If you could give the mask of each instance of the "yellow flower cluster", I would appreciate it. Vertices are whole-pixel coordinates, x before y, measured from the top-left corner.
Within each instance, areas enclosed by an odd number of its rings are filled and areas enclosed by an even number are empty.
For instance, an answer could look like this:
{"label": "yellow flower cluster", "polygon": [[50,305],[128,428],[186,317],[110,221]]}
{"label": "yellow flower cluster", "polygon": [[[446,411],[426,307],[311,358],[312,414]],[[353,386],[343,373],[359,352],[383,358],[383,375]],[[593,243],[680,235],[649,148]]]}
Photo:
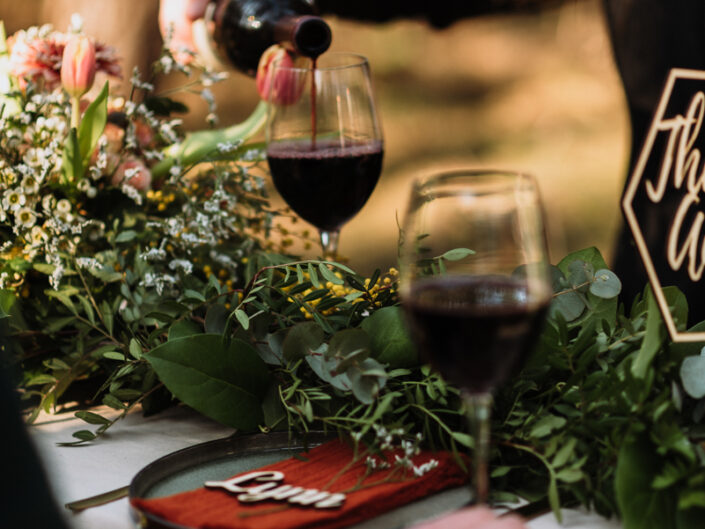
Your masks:
{"label": "yellow flower cluster", "polygon": [[[303,304],[299,309],[306,319],[313,319],[313,313],[318,305],[324,298],[320,298],[308,301],[304,305],[303,299],[314,291],[320,288],[327,288],[333,297],[343,297],[360,291],[344,284],[336,284],[329,281],[324,283],[322,281],[319,287],[312,287],[304,291],[294,295],[290,295],[289,300],[293,302],[297,300]],[[370,282],[370,278],[365,279],[364,284],[369,293],[352,300],[352,304],[368,300],[375,300],[381,290],[392,288],[394,283],[398,280],[398,270],[394,268],[390,268],[376,283],[372,288],[368,289]],[[336,311],[336,306],[320,312],[324,315],[330,315]],[[310,276],[308,272],[303,272],[304,280],[310,280]],[[283,289],[285,292],[290,290],[296,285],[294,284]],[[333,273],[342,279],[342,275],[338,272]]]}
{"label": "yellow flower cluster", "polygon": [[173,192],[165,193],[161,190],[153,191],[155,190],[149,190],[146,195],[147,199],[157,204],[157,210],[161,212],[166,210],[169,204],[170,204],[176,200],[176,196]]}

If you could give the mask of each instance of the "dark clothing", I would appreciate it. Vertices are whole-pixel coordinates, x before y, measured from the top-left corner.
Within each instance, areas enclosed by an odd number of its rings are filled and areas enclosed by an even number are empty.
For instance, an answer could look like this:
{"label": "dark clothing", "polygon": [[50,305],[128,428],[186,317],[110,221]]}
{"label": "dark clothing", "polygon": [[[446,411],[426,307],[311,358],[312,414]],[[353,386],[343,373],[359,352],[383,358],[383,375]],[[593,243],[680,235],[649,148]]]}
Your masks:
{"label": "dark clothing", "polygon": [[339,0],[315,0],[316,7],[321,15],[332,14],[343,17],[365,21],[385,22],[396,18],[421,18],[426,20],[435,27],[446,27],[458,19],[485,14],[509,11],[532,10],[558,3],[558,0],[383,0],[357,0],[353,1]]}
{"label": "dark clothing", "polygon": [[[671,68],[705,69],[705,0],[603,0],[616,60],[623,82],[630,113],[632,136],[632,147],[629,176],[633,169],[650,126],[653,114],[658,104],[664,83]],[[443,27],[460,18],[502,11],[516,11],[553,5],[559,2],[548,0],[359,0],[350,3],[337,0],[315,0],[322,14],[330,13],[361,20],[384,21],[400,17],[424,18],[434,25]],[[667,235],[675,209],[683,195],[671,191],[660,204],[652,204],[643,193],[636,196],[633,205],[639,219],[644,219],[642,230],[655,262],[660,265],[657,272],[662,286],[675,285],[687,295],[689,307],[689,325],[705,319],[705,295],[701,295],[702,286],[691,281],[685,270],[673,272],[667,264],[665,255]],[[630,230],[625,226],[618,236],[613,265],[613,269],[623,282],[622,298],[629,307],[635,296],[642,292],[648,280],[641,258],[636,250]]]}
{"label": "dark clothing", "polygon": [[[654,113],[658,105],[665,80],[672,68],[705,69],[705,2],[701,0],[679,0],[671,2],[660,0],[604,0],[616,61],[624,86],[630,113],[632,136],[630,175],[639,156]],[[661,263],[658,273],[662,286],[676,285],[686,294],[689,306],[689,325],[705,320],[705,299],[701,285],[690,280],[685,271],[673,272],[666,263],[666,242],[674,211],[682,197],[682,193],[672,193],[657,205],[651,204],[643,194],[636,196],[633,206],[638,217],[645,220],[642,226],[646,242],[656,263]],[[618,237],[613,268],[623,283],[623,298],[629,305],[636,294],[642,291],[648,279],[629,230],[626,226]],[[684,112],[688,101],[680,100],[677,105]]]}
{"label": "dark clothing", "polygon": [[12,388],[6,372],[2,370],[2,358],[0,358],[0,522],[0,529],[66,529],[66,525],[61,517],[50,493],[46,478],[20,415],[17,394]]}

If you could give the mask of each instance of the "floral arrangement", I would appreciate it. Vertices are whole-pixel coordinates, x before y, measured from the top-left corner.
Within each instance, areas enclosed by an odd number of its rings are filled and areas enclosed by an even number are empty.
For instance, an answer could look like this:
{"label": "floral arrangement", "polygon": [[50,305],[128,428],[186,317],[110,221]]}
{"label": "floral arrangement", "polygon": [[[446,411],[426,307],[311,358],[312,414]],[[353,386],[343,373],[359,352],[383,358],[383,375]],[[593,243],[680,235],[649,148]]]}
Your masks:
{"label": "floral arrangement", "polygon": [[[183,135],[177,114],[186,110],[181,103],[154,92],[152,81],[132,74],[130,98],[113,96],[107,83],[97,93],[90,91],[96,73],[121,76],[114,50],[88,39],[76,24],[67,34],[45,27],[28,29],[0,42],[0,345],[4,361],[17,368],[20,391],[28,406],[28,420],[75,402],[89,406],[101,403],[120,412],[112,419],[85,407],[76,412],[90,427],[75,433],[76,444],[95,440],[138,404],[145,413],[155,413],[177,399],[204,414],[243,431],[285,429],[302,434],[312,429],[334,430],[382,450],[386,432],[433,447],[459,451],[473,443],[463,424],[458,391],[419,361],[404,328],[397,296],[397,272],[393,269],[364,278],[342,263],[286,255],[289,234],[276,227],[279,214],[269,206],[261,145],[252,141],[263,122],[264,103],[240,125]],[[703,361],[698,344],[671,345],[649,289],[628,308],[618,301],[620,284],[594,248],[568,256],[554,268],[555,299],[542,339],[525,369],[496,395],[493,426],[492,486],[496,502],[526,499],[535,508],[582,504],[607,516],[619,512],[626,528],[698,528],[705,509],[705,455],[702,424],[705,413]],[[180,66],[166,48],[152,75],[180,69],[212,104],[209,87],[223,76],[193,64]],[[685,298],[677,291],[667,292],[679,326],[688,319]],[[459,258],[451,252],[437,260]],[[281,244],[271,242],[278,230]]]}

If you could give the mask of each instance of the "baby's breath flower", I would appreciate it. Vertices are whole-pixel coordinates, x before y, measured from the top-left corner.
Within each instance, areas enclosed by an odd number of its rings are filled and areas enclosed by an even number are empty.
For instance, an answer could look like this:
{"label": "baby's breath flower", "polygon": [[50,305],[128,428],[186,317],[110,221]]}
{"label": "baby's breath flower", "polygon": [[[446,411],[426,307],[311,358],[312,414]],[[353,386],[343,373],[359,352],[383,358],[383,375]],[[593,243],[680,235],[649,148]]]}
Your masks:
{"label": "baby's breath flower", "polygon": [[193,269],[193,264],[189,261],[182,259],[174,259],[168,265],[171,270],[181,270],[187,275],[192,273]]}

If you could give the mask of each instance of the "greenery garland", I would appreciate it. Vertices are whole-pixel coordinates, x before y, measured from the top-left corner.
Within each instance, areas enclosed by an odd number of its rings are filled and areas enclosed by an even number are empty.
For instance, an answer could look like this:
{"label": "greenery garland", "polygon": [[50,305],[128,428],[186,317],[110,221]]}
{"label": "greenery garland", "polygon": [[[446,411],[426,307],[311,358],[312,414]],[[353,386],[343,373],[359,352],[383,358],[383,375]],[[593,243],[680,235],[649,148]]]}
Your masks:
{"label": "greenery garland", "polygon": [[[394,269],[363,278],[342,263],[297,259],[285,253],[290,235],[277,227],[263,180],[261,145],[244,143],[261,122],[261,107],[242,127],[184,138],[170,114],[182,108],[177,102],[151,93],[151,85],[134,76],[133,100],[119,104],[104,90],[84,114],[84,126],[69,132],[70,104],[61,92],[44,93],[32,85],[21,91],[8,75],[11,91],[4,93],[0,121],[0,191],[9,214],[0,219],[0,348],[18,370],[22,395],[32,410],[27,420],[76,400],[87,405],[103,404],[120,412],[115,420],[85,408],[75,414],[92,426],[74,433],[75,444],[94,441],[137,404],[148,414],[161,410],[175,398],[210,417],[243,431],[286,429],[300,434],[321,427],[376,446],[379,431],[401,432],[434,448],[462,451],[473,445],[465,428],[458,391],[420,362],[404,328]],[[705,361],[697,344],[671,344],[650,290],[628,307],[618,303],[619,283],[595,248],[568,255],[554,270],[554,303],[541,340],[524,369],[497,393],[493,418],[492,490],[496,501],[548,504],[560,519],[560,506],[581,504],[607,517],[619,513],[626,529],[698,528],[705,511],[705,457],[702,421],[705,411]],[[142,192],[114,180],[118,163],[108,163],[108,155],[139,160],[155,170],[152,188]],[[665,289],[675,322],[683,330],[688,308],[681,292]],[[106,137],[113,113],[118,111],[124,136],[113,153]],[[189,142],[198,143],[198,159],[184,159]],[[436,257],[439,271],[444,260],[467,257],[462,252]],[[272,248],[271,236],[278,230],[282,236],[280,249]],[[153,133],[146,144],[138,139],[145,126]],[[173,65],[167,51],[161,67]]]}

